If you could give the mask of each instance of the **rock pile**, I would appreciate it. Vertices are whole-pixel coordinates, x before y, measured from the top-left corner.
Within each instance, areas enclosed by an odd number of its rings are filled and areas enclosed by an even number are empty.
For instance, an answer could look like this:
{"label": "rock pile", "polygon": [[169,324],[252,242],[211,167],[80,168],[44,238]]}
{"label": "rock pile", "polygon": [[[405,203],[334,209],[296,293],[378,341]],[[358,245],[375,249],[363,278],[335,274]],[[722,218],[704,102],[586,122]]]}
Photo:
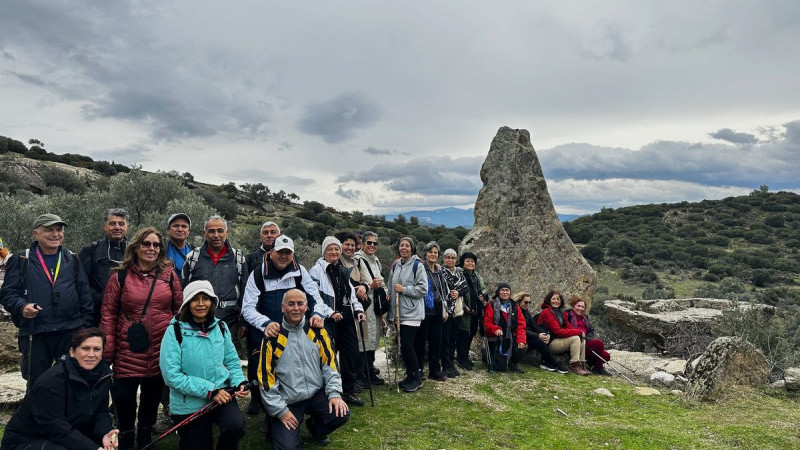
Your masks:
{"label": "rock pile", "polygon": [[483,184],[474,208],[475,224],[460,244],[459,252],[472,251],[479,257],[478,270],[492,291],[498,282],[508,282],[514,290],[528,290],[535,300],[540,299],[549,289],[557,289],[567,296],[576,294],[585,300],[589,309],[596,289],[597,275],[573,244],[558,218],[548,191],[545,179],[527,130],[502,127],[494,138],[480,173]]}

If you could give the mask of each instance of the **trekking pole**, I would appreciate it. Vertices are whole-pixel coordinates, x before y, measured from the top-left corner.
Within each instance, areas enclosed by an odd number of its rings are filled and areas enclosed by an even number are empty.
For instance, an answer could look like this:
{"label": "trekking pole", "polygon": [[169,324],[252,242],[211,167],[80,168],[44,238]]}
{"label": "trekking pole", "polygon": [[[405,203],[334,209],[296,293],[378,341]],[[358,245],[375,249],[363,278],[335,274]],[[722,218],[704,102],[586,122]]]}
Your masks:
{"label": "trekking pole", "polygon": [[[373,397],[372,384],[370,380],[370,371],[369,364],[366,364],[366,358],[365,360],[365,375],[367,378],[368,389],[370,396],[370,402],[372,407],[374,407],[374,401]],[[362,345],[362,351],[365,359],[366,357],[366,348],[364,338],[363,329],[363,325],[361,321],[357,321],[361,339]]]}
{"label": "trekking pole", "polygon": [[488,342],[488,338],[485,336],[483,336],[483,343],[484,345],[487,358],[488,369],[489,373],[493,373],[494,369],[492,357],[491,353],[491,349]]}
{"label": "trekking pole", "polygon": [[397,335],[397,353],[395,356],[395,378],[397,393],[400,394],[399,377],[399,359],[401,352],[400,320],[399,315],[399,299],[396,295],[395,306],[395,327]]}
{"label": "trekking pole", "polygon": [[[202,416],[217,408],[220,404],[212,400],[208,403],[186,418],[163,433],[159,437],[140,449],[138,450],[146,450],[152,447],[157,443],[182,427]],[[234,394],[239,388],[237,386],[224,389],[222,389],[231,394]],[[253,382],[249,382],[248,388],[254,384]],[[230,400],[235,402],[235,397]]]}
{"label": "trekking pole", "polygon": [[[614,364],[612,364],[607,360],[601,357],[598,353],[593,350],[592,349],[592,353],[598,358],[615,371],[621,376],[629,382],[635,385],[635,383],[618,369],[616,368]],[[630,369],[625,368],[629,371]]]}

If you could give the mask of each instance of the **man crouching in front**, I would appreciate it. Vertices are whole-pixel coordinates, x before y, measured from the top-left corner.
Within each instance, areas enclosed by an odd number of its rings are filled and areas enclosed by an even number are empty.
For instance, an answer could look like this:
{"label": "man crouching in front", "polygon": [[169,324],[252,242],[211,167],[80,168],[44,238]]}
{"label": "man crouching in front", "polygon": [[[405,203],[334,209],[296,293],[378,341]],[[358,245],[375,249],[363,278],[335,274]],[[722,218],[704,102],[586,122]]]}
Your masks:
{"label": "man crouching in front", "polygon": [[309,415],[306,425],[316,445],[326,445],[330,442],[328,435],[349,420],[349,408],[341,398],[342,390],[341,378],[338,372],[329,338],[325,330],[311,328],[307,325],[305,315],[307,310],[306,295],[297,288],[285,292],[281,306],[283,316],[281,329],[277,337],[265,337],[262,343],[258,374],[262,397],[272,421],[273,449],[298,449],[302,447],[299,428],[305,415]]}

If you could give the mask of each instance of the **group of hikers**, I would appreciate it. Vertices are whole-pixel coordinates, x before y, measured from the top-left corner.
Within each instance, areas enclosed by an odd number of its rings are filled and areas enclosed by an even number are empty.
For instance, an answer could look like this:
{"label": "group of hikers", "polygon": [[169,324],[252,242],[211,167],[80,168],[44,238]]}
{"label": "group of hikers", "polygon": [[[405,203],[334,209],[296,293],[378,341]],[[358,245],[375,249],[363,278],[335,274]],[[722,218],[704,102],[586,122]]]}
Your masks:
{"label": "group of hikers", "polygon": [[[425,379],[443,381],[474,369],[469,347],[480,332],[487,370],[521,372],[520,361],[529,350],[540,353],[542,370],[607,375],[603,365],[610,357],[589,323],[585,301],[575,295],[565,301],[558,291],[547,292],[539,308],[531,307],[532,296],[524,291],[513,294],[510,285],[500,282],[491,296],[476,269],[478,259],[475,253],[441,249],[435,241],[426,244],[419,255],[413,238],[401,237],[385,281],[377,252],[379,240],[375,232],[340,232],[323,240],[320,257],[309,271],[295,259],[294,241],[269,220],[260,229],[260,247],[247,255],[229,244],[227,220],[217,215],[205,219],[202,245],[196,249],[189,243],[191,220],[187,214],[176,213],[167,218],[165,235],[153,227],[142,228],[128,239],[129,215],[124,209],[109,209],[103,221],[104,238],[85,246],[77,256],[62,245],[67,224],[56,214],[42,214],[33,222],[31,247],[12,255],[0,244],[0,301],[18,328],[22,375],[28,382],[28,393],[5,428],[1,449],[145,449],[153,447],[160,404],[169,423],[161,424],[168,432],[177,429],[180,449],[200,450],[213,448],[212,424],[219,426],[217,449],[236,449],[245,432],[245,419],[235,399],[250,396],[247,415],[265,414],[262,428],[276,449],[303,447],[299,429],[304,422],[314,443],[326,445],[330,433],[348,421],[351,407],[365,405],[358,392],[386,383],[374,361],[386,329],[393,330],[405,376],[396,386],[406,392],[418,391]],[[243,373],[235,342],[243,340],[247,355],[247,372]],[[568,369],[554,355],[569,352]]]}

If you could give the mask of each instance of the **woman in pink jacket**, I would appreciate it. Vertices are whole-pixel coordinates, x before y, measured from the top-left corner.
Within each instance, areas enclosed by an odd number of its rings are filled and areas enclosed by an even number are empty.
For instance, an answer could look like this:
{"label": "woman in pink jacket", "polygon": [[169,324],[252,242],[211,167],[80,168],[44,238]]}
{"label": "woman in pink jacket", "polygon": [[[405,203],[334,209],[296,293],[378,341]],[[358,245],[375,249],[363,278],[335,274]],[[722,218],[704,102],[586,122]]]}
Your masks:
{"label": "woman in pink jacket", "polygon": [[[172,317],[179,311],[183,296],[180,281],[172,269],[172,263],[166,256],[161,234],[155,228],[146,228],[137,232],[128,244],[122,264],[114,270],[105,289],[101,313],[101,327],[106,337],[104,359],[113,365],[114,383],[111,391],[120,431],[119,449],[126,450],[134,448],[134,443],[141,449],[152,440],[152,429],[157,417],[157,411],[164,383],[159,368],[159,361],[161,340]],[[141,388],[138,416],[137,437],[133,428],[137,418],[137,406],[136,393]]]}

